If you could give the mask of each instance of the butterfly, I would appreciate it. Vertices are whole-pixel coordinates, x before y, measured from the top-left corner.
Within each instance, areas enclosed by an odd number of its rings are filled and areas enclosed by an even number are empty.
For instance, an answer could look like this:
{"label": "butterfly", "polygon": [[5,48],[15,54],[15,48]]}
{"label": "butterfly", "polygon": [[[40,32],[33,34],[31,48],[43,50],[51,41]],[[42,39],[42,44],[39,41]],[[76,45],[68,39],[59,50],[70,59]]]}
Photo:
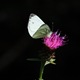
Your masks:
{"label": "butterfly", "polygon": [[43,22],[38,16],[32,13],[31,13],[29,17],[28,26],[27,25],[29,35],[33,38],[36,39],[40,38],[44,38],[47,34],[51,32],[51,31],[48,25]]}

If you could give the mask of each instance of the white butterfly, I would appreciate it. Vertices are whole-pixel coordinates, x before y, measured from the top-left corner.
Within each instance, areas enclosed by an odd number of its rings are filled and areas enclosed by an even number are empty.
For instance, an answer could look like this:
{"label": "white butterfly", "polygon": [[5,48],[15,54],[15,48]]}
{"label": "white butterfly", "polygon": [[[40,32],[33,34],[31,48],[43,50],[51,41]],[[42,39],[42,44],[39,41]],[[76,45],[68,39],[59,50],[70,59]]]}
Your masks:
{"label": "white butterfly", "polygon": [[42,38],[44,37],[51,32],[51,31],[48,25],[43,22],[38,16],[32,13],[33,14],[30,14],[29,18],[28,27],[28,31],[31,37],[35,39]]}

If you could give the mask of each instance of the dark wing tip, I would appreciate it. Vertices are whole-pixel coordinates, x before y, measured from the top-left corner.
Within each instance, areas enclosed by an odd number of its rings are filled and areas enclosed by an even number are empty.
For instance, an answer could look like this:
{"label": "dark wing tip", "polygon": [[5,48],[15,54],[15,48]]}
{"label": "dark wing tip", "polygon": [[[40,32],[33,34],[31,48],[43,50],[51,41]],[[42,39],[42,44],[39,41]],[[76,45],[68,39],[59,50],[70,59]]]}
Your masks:
{"label": "dark wing tip", "polygon": [[34,12],[33,14],[32,12],[30,15],[30,18],[35,16]]}

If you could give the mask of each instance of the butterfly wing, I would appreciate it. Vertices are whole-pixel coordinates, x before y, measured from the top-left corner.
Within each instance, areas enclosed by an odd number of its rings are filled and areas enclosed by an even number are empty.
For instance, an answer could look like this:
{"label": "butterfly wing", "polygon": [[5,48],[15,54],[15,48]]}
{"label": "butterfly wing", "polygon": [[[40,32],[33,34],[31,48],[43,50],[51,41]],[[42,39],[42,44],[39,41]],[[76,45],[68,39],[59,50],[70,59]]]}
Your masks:
{"label": "butterfly wing", "polygon": [[30,14],[28,25],[28,31],[31,37],[35,39],[40,38],[42,38],[47,35],[47,33],[51,32],[50,31],[50,30],[49,26],[44,23],[38,16],[34,14]]}
{"label": "butterfly wing", "polygon": [[45,24],[41,26],[36,32],[33,36],[33,38],[38,39],[36,38],[41,38],[45,37],[49,32],[50,34],[50,27],[49,29],[48,25]]}

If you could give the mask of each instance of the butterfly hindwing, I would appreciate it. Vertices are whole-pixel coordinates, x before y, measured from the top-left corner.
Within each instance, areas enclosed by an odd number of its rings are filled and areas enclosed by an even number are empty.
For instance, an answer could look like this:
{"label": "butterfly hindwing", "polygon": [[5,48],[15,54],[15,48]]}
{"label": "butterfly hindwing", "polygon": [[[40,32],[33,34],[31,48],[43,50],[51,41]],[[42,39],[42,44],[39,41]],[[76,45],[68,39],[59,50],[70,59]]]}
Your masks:
{"label": "butterfly hindwing", "polygon": [[40,30],[36,30],[38,31],[33,35],[33,38],[37,39],[38,38],[42,38],[46,36],[50,31],[50,27],[49,29],[48,25],[45,24],[43,25],[38,29]]}

